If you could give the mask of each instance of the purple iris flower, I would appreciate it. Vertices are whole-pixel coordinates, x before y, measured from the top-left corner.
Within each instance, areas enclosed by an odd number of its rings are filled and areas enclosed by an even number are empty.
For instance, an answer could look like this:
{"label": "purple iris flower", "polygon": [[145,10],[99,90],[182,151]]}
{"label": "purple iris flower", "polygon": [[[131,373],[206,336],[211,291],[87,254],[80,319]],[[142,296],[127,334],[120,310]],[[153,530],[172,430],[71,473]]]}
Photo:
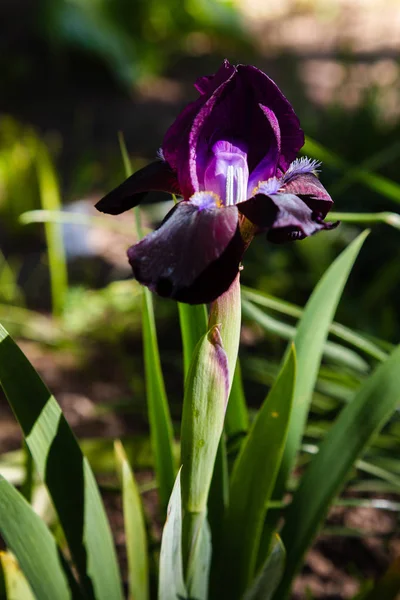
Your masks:
{"label": "purple iris flower", "polygon": [[160,295],[193,304],[211,302],[228,289],[238,272],[243,254],[254,235],[265,231],[268,241],[283,242],[307,237],[322,229],[331,229],[334,225],[323,220],[334,203],[316,175],[319,164],[306,158],[294,159],[304,143],[304,134],[291,105],[273,81],[254,66],[233,66],[226,60],[215,75],[200,78],[195,84],[200,96],[183,110],[166,134],[157,160],[137,172],[97,203],[98,210],[111,214],[119,214],[139,204],[149,191],[165,191],[184,197],[167,215],[160,227],[128,250],[128,257],[136,279]]}

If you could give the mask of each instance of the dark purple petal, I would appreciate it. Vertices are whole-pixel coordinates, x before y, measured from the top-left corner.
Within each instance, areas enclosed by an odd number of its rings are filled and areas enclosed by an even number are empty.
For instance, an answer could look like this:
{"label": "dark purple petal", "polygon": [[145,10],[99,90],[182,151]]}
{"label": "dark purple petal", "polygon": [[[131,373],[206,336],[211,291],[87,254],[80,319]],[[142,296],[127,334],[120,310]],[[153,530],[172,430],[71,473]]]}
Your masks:
{"label": "dark purple petal", "polygon": [[272,110],[266,109],[252,97],[253,91],[246,83],[237,71],[230,78],[218,87],[197,115],[192,127],[189,139],[190,151],[190,166],[191,180],[195,189],[204,189],[204,173],[209,161],[212,160],[212,148],[221,140],[246,149],[249,174],[268,156],[264,168],[265,174],[259,178],[264,179],[275,174],[279,159],[278,148],[280,141],[276,136],[279,131],[279,125]]}
{"label": "dark purple petal", "polygon": [[[202,77],[197,80],[195,86],[201,94],[199,98],[185,107],[166,133],[163,142],[162,147],[165,158],[172,167],[177,170],[182,159],[181,154],[182,146],[187,146],[189,141],[189,135],[194,119],[201,108],[207,100],[220,85],[225,81],[229,79],[237,69],[226,60],[225,60],[215,75]],[[189,195],[194,191],[193,189]]]}
{"label": "dark purple petal", "polygon": [[237,207],[240,213],[246,217],[259,231],[265,231],[271,227],[272,227],[277,217],[279,209],[273,201],[272,198],[264,194],[256,194],[255,196],[244,202],[239,203]]}
{"label": "dark purple petal", "polygon": [[267,239],[272,242],[279,243],[295,240],[302,239],[324,229],[331,229],[337,226],[337,223],[325,223],[319,213],[311,210],[301,198],[292,194],[283,193],[279,193],[268,197],[273,201],[278,211],[275,220],[267,232]]}
{"label": "dark purple petal", "polygon": [[238,272],[240,260],[245,249],[245,245],[241,236],[238,224],[238,212],[236,207],[222,207],[218,205],[218,198],[210,193],[197,193],[188,201],[181,202],[172,209],[160,227],[128,250],[128,256],[135,278],[150,289],[162,296],[172,298],[182,302],[194,304],[211,302],[228,289]]}
{"label": "dark purple petal", "polygon": [[303,173],[305,174],[294,175],[290,177],[284,177],[288,180],[281,186],[281,191],[286,194],[293,194],[300,197],[313,211],[319,212],[322,216],[324,218],[332,207],[333,203],[332,199],[318,178],[312,173]]}
{"label": "dark purple petal", "polygon": [[148,192],[153,191],[163,191],[180,195],[179,185],[175,174],[166,162],[158,160],[137,171],[116,188],[109,193],[98,202],[95,206],[100,212],[116,215],[120,214],[136,206],[141,202]]}
{"label": "dark purple petal", "polygon": [[202,76],[197,79],[194,85],[201,95],[207,94],[209,97],[221,83],[226,80],[236,71],[236,67],[230,64],[226,58],[222,64],[218,71],[214,74],[209,76]]}
{"label": "dark purple petal", "polygon": [[268,180],[275,175],[279,160],[281,149],[281,137],[279,123],[277,118],[273,111],[267,107],[261,105],[260,108],[264,113],[271,127],[273,134],[270,138],[270,144],[267,152],[265,155],[250,175],[248,185],[248,197],[252,197],[254,189],[258,186],[260,181]]}
{"label": "dark purple petal", "polygon": [[254,66],[237,65],[238,77],[243,80],[244,88],[247,92],[244,100],[245,102],[252,97],[252,102],[266,106],[274,113],[279,123],[281,138],[281,153],[278,166],[282,172],[286,171],[300,149],[304,144],[304,134],[300,127],[299,121],[290,103],[282,93],[278,87],[270,78]]}

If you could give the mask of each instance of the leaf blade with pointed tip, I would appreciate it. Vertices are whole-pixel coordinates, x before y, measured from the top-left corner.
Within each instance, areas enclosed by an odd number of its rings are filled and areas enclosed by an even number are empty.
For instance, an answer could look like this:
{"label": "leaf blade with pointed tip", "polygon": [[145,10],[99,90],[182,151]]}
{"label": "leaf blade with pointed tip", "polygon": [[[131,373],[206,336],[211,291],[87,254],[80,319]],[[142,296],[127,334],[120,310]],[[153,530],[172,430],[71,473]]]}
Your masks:
{"label": "leaf blade with pointed tip", "polygon": [[147,545],[145,524],[142,504],[140,496],[133,473],[131,469],[124,449],[121,442],[117,441],[114,444],[115,454],[121,481],[127,555],[128,555],[128,568],[129,590],[130,597],[136,600],[148,600],[149,596],[148,549]]}
{"label": "leaf blade with pointed tip", "polygon": [[71,600],[71,593],[61,563],[56,542],[43,522],[26,501],[13,486],[0,476],[0,532],[7,545],[16,556],[23,572],[36,596],[44,600]]}
{"label": "leaf blade with pointed tip", "polygon": [[296,350],[298,370],[297,369],[296,390],[285,450],[279,475],[277,481],[276,496],[282,498],[288,476],[293,466],[300,445],[319,368],[324,346],[333,317],[349,274],[368,233],[367,231],[359,235],[339,256],[332,264],[317,285],[308,302],[296,331],[294,341]]}
{"label": "leaf blade with pointed tip", "polygon": [[383,425],[396,408],[400,399],[400,371],[398,367],[400,359],[400,346],[398,346],[385,363],[381,364],[362,386],[353,401],[344,408],[321,444],[319,451],[310,463],[288,510],[282,536],[283,541],[287,540],[288,553],[284,579],[277,593],[279,600],[286,597],[291,582],[300,565],[304,552],[311,542],[331,502],[344,484],[348,471],[374,435]]}
{"label": "leaf blade with pointed tip", "polygon": [[121,580],[112,535],[94,476],[59,406],[31,364],[3,327],[0,324],[0,384],[20,425],[40,476],[46,485],[55,507],[83,587],[88,597],[93,598],[95,594],[97,600],[122,599]]}

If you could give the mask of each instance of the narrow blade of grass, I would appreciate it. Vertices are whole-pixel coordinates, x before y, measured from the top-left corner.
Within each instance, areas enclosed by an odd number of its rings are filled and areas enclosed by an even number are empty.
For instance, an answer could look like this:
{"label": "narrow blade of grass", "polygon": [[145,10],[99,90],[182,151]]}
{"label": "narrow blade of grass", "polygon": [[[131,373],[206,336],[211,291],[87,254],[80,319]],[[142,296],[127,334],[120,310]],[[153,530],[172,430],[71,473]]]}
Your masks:
{"label": "narrow blade of grass", "polygon": [[400,184],[364,168],[352,165],[333,152],[327,149],[320,143],[307,137],[306,142],[302,150],[302,152],[322,161],[326,164],[338,169],[346,172],[346,177],[351,181],[361,183],[370,189],[400,204]]}
{"label": "narrow blade of grass", "polygon": [[353,213],[331,212],[327,220],[332,221],[340,220],[342,222],[372,225],[378,223],[383,223],[391,226],[397,229],[400,229],[400,214],[392,212],[368,213]]}
{"label": "narrow blade of grass", "polygon": [[[71,593],[61,563],[56,542],[43,522],[26,501],[6,480],[0,477],[0,532],[8,547],[16,556],[23,572],[27,579],[35,595],[39,598],[45,600],[71,600]],[[27,594],[25,598],[29,598],[29,590],[25,590]],[[25,596],[20,596],[21,600]]]}
{"label": "narrow blade of grass", "polygon": [[[146,393],[152,446],[154,455],[156,476],[159,488],[160,503],[165,511],[174,484],[175,476],[175,467],[173,455],[173,429],[161,366],[153,304],[153,298],[151,293],[147,288],[143,288],[142,328],[143,334],[143,350],[145,369]],[[123,135],[119,133],[119,142],[127,177],[132,174],[130,162]],[[143,234],[141,225],[140,208],[136,207],[134,211],[138,238],[141,238]]]}
{"label": "narrow blade of grass", "polygon": [[[55,315],[60,315],[64,309],[66,295],[68,290],[68,284],[67,265],[63,241],[63,236],[62,227],[56,223],[46,223],[45,228],[50,275],[52,299],[53,311]],[[51,211],[60,211],[62,205],[60,195],[59,187],[55,171],[48,151],[44,144],[38,142],[36,159],[41,203],[43,209]]]}
{"label": "narrow blade of grass", "polygon": [[293,349],[288,355],[280,373],[257,416],[251,428],[248,436],[235,463],[231,479],[230,492],[230,502],[224,523],[223,574],[221,580],[223,589],[230,599],[240,598],[255,576],[256,563],[267,503],[270,499],[282,456],[289,424],[295,381],[295,354]]}
{"label": "narrow blade of grass", "polygon": [[143,291],[143,339],[145,370],[146,390],[152,447],[154,455],[156,476],[158,484],[161,504],[165,510],[173,487],[175,475],[175,467],[173,455],[173,431],[159,355],[152,295],[146,287]]}
{"label": "narrow blade of grass", "polygon": [[[296,328],[270,316],[259,309],[247,300],[243,300],[242,306],[244,315],[256,322],[265,330],[278,336],[284,339],[290,340],[294,339],[296,332]],[[327,358],[336,363],[353,369],[356,371],[364,373],[369,370],[369,365],[365,360],[352,350],[345,347],[334,342],[325,341],[323,347],[323,355]]]}
{"label": "narrow blade of grass", "polygon": [[122,595],[119,571],[111,533],[97,486],[92,471],[64,417],[58,404],[27,359],[0,324],[0,384],[21,427],[27,444],[32,454],[38,473],[46,485],[55,507],[77,570],[88,598],[96,596],[96,600],[121,599]]}
{"label": "narrow blade of grass", "polygon": [[300,566],[304,553],[312,541],[328,509],[329,505],[342,487],[351,467],[370,441],[372,436],[378,431],[396,408],[400,399],[400,372],[398,367],[400,359],[400,347],[398,347],[386,362],[381,365],[361,388],[354,400],[343,409],[335,423],[324,439],[317,454],[310,463],[288,510],[282,536],[283,541],[287,540],[288,554],[284,580],[277,593],[277,599],[281,600],[287,596],[293,577]]}
{"label": "narrow blade of grass", "polygon": [[[368,355],[378,360],[383,361],[388,357],[388,354],[382,350],[379,346],[371,341],[361,334],[337,322],[332,322],[330,326],[330,333],[334,335],[338,338]],[[293,304],[268,294],[243,286],[242,287],[242,295],[253,303],[297,319],[303,315],[303,309]]]}
{"label": "narrow blade of grass", "polygon": [[122,495],[128,565],[129,597],[135,600],[148,600],[149,596],[148,546],[147,546],[146,531],[142,504],[140,494],[133,473],[131,469],[124,449],[121,442],[117,441],[114,445],[117,464],[122,487]]}

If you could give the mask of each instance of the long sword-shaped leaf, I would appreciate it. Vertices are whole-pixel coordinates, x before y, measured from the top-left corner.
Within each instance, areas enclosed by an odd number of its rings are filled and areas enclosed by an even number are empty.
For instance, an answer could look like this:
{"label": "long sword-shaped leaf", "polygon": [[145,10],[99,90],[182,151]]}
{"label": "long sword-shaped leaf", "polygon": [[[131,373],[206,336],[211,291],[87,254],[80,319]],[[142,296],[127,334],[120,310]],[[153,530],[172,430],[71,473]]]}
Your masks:
{"label": "long sword-shaped leaf", "polygon": [[295,379],[295,356],[293,348],[288,355],[280,373],[257,416],[251,428],[248,436],[235,463],[232,475],[230,490],[230,502],[224,523],[223,574],[221,580],[223,589],[229,598],[240,598],[255,576],[258,549],[268,502],[271,496],[282,456],[288,428],[293,398]]}
{"label": "long sword-shaped leaf", "polygon": [[118,440],[114,446],[120,479],[121,478],[123,507],[125,529],[126,545],[128,561],[129,597],[133,600],[148,600],[149,594],[148,551],[143,510],[140,494],[132,471],[122,444]]}
{"label": "long sword-shaped leaf", "polygon": [[182,518],[181,485],[180,481],[181,473],[179,470],[173,489],[168,506],[167,515],[167,519],[163,530],[161,546],[160,560],[159,579],[158,600],[182,600],[187,598],[187,592],[183,575],[182,540]]}
{"label": "long sword-shaped leaf", "polygon": [[331,502],[341,489],[351,467],[370,441],[372,436],[380,429],[399,404],[400,400],[400,347],[397,347],[388,360],[380,366],[361,388],[352,402],[345,407],[322,443],[319,451],[308,467],[299,487],[287,512],[286,520],[282,535],[283,542],[287,544],[288,555],[284,579],[276,597],[280,600],[286,597],[293,577],[300,565],[305,551],[311,542]]}
{"label": "long sword-shaped leaf", "polygon": [[303,433],[326,339],[328,334],[329,328],[350,272],[368,232],[363,232],[342,253],[332,264],[317,285],[306,306],[302,317],[298,326],[294,340],[297,357],[297,367],[296,388],[288,435],[280,472],[278,476],[275,499],[280,499],[284,491],[288,476],[293,466]]}
{"label": "long sword-shaped leaf", "polygon": [[[382,350],[379,346],[361,334],[337,322],[332,322],[330,326],[330,333],[350,345],[359,350],[380,361],[386,360],[388,354]],[[253,303],[291,317],[300,318],[303,313],[303,309],[296,305],[266,293],[242,286],[242,295]]]}
{"label": "long sword-shaped leaf", "polygon": [[[171,492],[173,488],[175,477],[175,468],[173,454],[173,430],[162,371],[157,337],[152,294],[147,288],[143,288],[142,328],[143,334],[143,350],[145,369],[146,392],[151,439],[155,463],[156,478],[158,483],[161,506],[166,509]],[[123,136],[119,134],[119,141],[127,178],[133,173]],[[136,207],[134,211],[138,239],[143,236],[140,213],[140,208]]]}
{"label": "long sword-shaped leaf", "polygon": [[160,362],[152,298],[151,293],[146,287],[143,291],[143,336],[146,390],[152,447],[154,455],[156,476],[159,488],[159,493],[162,506],[166,508],[169,497],[173,487],[175,475],[175,468],[173,456],[173,430]]}
{"label": "long sword-shaped leaf", "polygon": [[[242,305],[244,315],[256,322],[265,330],[279,336],[284,339],[292,340],[296,333],[296,328],[270,316],[262,311],[249,301],[244,300]],[[346,366],[358,372],[364,373],[369,371],[369,364],[360,356],[351,349],[333,342],[325,341],[323,348],[323,353],[326,358],[342,366]]]}
{"label": "long sword-shaped leaf", "polygon": [[61,563],[56,542],[44,523],[15,488],[0,476],[0,532],[7,545],[16,556],[23,572],[36,596],[42,600],[71,600],[71,593]]}
{"label": "long sword-shaped leaf", "polygon": [[57,512],[82,584],[88,597],[98,600],[121,599],[122,593],[119,572],[112,536],[101,499],[92,471],[64,417],[58,404],[25,356],[0,324],[0,384],[19,422],[39,474],[47,486]]}

